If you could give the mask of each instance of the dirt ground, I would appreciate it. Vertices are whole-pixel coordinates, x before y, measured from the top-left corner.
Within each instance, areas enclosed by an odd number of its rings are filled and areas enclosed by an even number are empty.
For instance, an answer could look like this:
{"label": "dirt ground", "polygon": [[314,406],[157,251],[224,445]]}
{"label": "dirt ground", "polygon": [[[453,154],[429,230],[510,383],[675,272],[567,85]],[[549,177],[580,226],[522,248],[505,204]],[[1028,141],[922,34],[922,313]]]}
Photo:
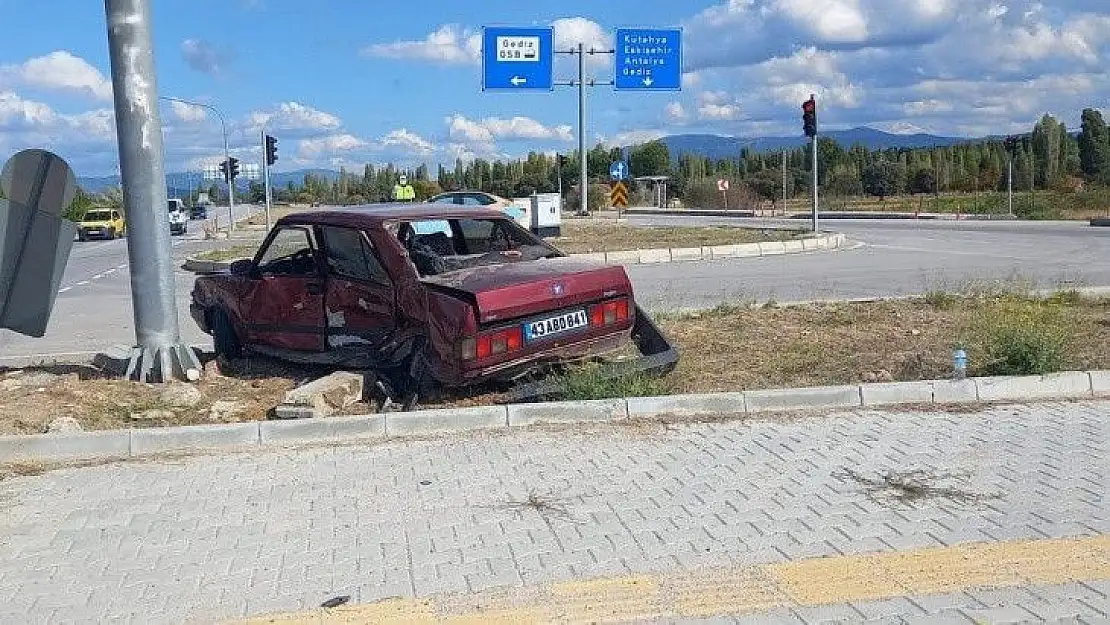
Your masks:
{"label": "dirt ground", "polygon": [[[981,375],[985,356],[978,343],[983,328],[1004,319],[1022,329],[1028,313],[1021,304],[1000,308],[996,301],[941,297],[934,300],[755,308],[736,307],[660,319],[660,325],[683,355],[675,371],[662,382],[663,391],[687,393],[944,378],[952,374],[952,351],[958,343],[970,350],[972,375]],[[193,405],[176,407],[160,386],[107,379],[103,373],[89,367],[58,367],[0,372],[0,434],[41,434],[56,417],[73,417],[86,430],[264,420],[289,389],[323,373],[256,358],[227,364],[218,373],[214,363],[207,364],[205,377],[195,385],[200,397]],[[1057,370],[1110,369],[1110,299],[1094,301],[1063,301],[1050,308],[1069,338]],[[471,406],[497,402],[497,388],[479,388],[447,400],[436,400],[423,407]],[[371,410],[361,404],[344,412],[350,415]]]}
{"label": "dirt ground", "polygon": [[788,240],[799,238],[806,234],[800,230],[754,229],[736,227],[654,227],[632,226],[613,220],[587,219],[564,220],[562,227],[562,236],[548,240],[557,248],[568,253],[584,253],[621,251],[641,249],[694,247]]}

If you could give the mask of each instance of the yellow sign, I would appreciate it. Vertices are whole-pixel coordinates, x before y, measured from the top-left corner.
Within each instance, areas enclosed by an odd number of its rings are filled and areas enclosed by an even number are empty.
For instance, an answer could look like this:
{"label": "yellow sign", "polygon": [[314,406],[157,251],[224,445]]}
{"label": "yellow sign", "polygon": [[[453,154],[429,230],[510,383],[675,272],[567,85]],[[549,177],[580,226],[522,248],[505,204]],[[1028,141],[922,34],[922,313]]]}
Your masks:
{"label": "yellow sign", "polygon": [[624,181],[619,181],[614,183],[611,190],[611,205],[615,207],[628,207],[628,191]]}

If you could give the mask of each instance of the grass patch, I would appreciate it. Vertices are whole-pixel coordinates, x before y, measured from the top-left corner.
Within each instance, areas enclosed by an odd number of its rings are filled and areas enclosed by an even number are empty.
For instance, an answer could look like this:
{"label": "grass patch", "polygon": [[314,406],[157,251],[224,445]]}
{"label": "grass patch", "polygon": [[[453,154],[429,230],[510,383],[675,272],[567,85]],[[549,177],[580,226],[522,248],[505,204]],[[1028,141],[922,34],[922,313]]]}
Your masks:
{"label": "grass patch", "polygon": [[246,258],[252,258],[257,251],[257,246],[238,245],[232,247],[207,251],[197,255],[198,260],[212,261],[217,262],[235,260]]}
{"label": "grass patch", "polygon": [[557,378],[560,388],[557,399],[565,401],[579,401],[631,397],[644,397],[665,395],[670,392],[665,380],[637,374],[606,377],[602,375],[601,366],[596,364],[589,364],[572,369]]}
{"label": "grass patch", "polygon": [[673,393],[698,393],[863,383],[877,381],[910,381],[951,378],[953,351],[960,346],[969,352],[971,374],[985,375],[1110,368],[1110,300],[1083,299],[1075,293],[1065,292],[1042,298],[1020,295],[1021,289],[999,296],[1002,286],[992,286],[990,296],[954,294],[937,291],[927,299],[853,303],[819,304],[766,308],[738,306],[681,315],[657,315],[659,325],[683,354],[674,372],[664,380]]}
{"label": "grass patch", "polygon": [[642,249],[696,247],[793,240],[804,237],[807,233],[802,230],[756,229],[733,227],[648,227],[631,226],[616,221],[593,219],[563,221],[561,236],[549,240],[554,246],[567,253],[588,253],[622,251]]}
{"label": "grass patch", "polygon": [[1005,298],[985,303],[979,307],[970,322],[969,343],[972,347],[971,357],[980,361],[978,365],[973,365],[973,371],[985,375],[1037,375],[1063,370],[1066,366],[1068,353],[1076,341],[1074,304],[1061,303],[1059,299],[1036,300]]}

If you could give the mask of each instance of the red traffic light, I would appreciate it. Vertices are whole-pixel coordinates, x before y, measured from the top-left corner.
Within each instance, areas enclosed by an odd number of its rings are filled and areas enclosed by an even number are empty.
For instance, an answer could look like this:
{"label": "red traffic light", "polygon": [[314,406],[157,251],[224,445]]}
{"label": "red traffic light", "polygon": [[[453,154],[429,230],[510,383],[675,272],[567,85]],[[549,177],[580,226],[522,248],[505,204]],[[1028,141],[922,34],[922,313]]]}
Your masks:
{"label": "red traffic light", "polygon": [[816,107],[816,103],[814,99],[811,99],[803,103],[802,107],[804,112],[811,113],[815,112]]}

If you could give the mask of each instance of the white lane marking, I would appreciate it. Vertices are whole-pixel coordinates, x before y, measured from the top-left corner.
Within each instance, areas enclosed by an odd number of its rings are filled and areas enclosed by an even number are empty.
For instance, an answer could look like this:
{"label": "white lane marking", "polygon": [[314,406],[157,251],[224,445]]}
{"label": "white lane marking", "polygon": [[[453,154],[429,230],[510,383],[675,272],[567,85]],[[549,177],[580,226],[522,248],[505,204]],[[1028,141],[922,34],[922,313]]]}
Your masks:
{"label": "white lane marking", "polygon": [[63,293],[67,292],[73,288],[68,286],[59,289],[59,293]]}
{"label": "white lane marking", "polygon": [[91,280],[98,280],[104,277],[106,275],[102,273],[100,274],[99,274],[92,276]]}
{"label": "white lane marking", "polygon": [[118,269],[110,269],[106,271],[105,270],[104,275],[110,275],[114,274],[117,270]]}
{"label": "white lane marking", "polygon": [[89,284],[91,283],[87,280],[83,281],[81,281],[77,283],[76,282],[76,286],[84,286]]}
{"label": "white lane marking", "polygon": [[126,264],[125,264],[118,265],[117,269],[123,269],[127,268],[128,265]]}

